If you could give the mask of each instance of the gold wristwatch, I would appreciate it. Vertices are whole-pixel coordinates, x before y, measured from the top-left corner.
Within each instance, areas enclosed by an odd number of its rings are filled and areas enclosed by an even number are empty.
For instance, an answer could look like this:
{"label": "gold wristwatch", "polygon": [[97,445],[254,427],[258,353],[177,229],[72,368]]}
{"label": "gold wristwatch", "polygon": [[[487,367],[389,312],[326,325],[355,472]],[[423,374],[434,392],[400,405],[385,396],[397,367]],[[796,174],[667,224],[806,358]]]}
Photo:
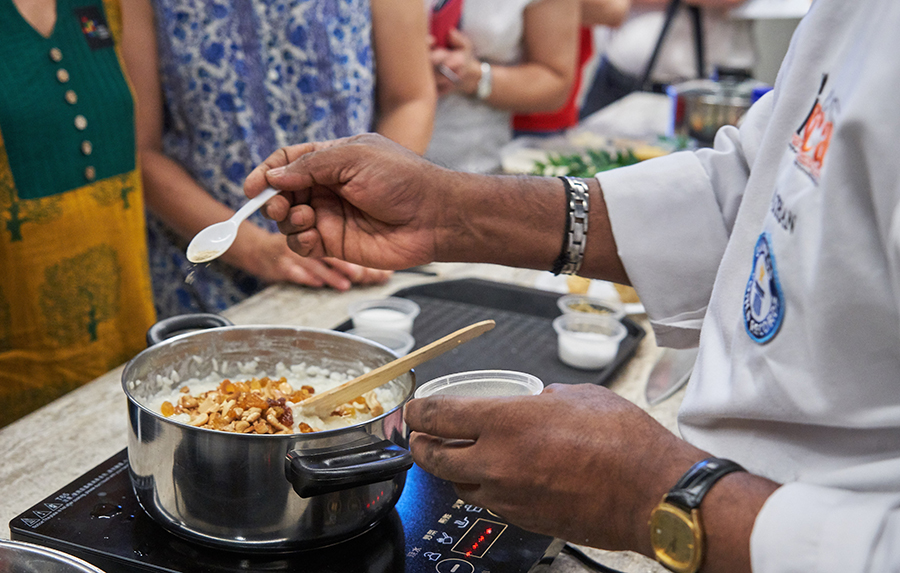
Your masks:
{"label": "gold wristwatch", "polygon": [[728,473],[746,470],[738,464],[732,461],[718,458],[708,458],[697,463],[688,470],[655,508],[651,514],[650,523],[651,542],[657,561],[668,569],[677,573],[696,573],[701,566],[705,551],[704,546],[704,532],[699,513],[699,506],[704,496],[718,480]]}

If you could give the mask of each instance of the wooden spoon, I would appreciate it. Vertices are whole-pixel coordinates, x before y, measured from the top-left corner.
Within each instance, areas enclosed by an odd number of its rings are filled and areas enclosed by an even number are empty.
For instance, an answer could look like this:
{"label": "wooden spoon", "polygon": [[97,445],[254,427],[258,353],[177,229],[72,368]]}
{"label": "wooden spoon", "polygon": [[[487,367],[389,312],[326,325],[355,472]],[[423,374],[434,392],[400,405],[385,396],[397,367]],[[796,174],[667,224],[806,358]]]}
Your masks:
{"label": "wooden spoon", "polygon": [[417,366],[481,335],[495,327],[495,320],[485,320],[460,329],[404,356],[392,361],[354,379],[302,401],[299,405],[305,410],[321,413],[329,413],[339,406],[390,381]]}

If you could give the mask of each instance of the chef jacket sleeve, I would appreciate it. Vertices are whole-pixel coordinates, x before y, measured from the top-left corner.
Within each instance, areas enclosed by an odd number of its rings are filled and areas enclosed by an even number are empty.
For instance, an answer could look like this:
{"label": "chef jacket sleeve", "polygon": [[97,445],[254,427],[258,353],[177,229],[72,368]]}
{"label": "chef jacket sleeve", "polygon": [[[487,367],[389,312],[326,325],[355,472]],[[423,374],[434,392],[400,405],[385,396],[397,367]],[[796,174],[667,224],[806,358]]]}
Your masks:
{"label": "chef jacket sleeve", "polygon": [[660,345],[684,348],[698,345],[700,327],[710,298],[714,281],[740,205],[760,139],[771,113],[772,99],[768,93],[749,110],[740,128],[726,126],[717,133],[714,148],[675,153],[627,167],[599,173],[597,178],[602,188],[619,253],[632,284],[640,296]]}
{"label": "chef jacket sleeve", "polygon": [[792,483],[781,487],[768,499],[757,517],[751,537],[751,555],[752,571],[760,573],[814,572],[821,573],[850,573],[900,571],[900,494],[859,492],[803,483]]}

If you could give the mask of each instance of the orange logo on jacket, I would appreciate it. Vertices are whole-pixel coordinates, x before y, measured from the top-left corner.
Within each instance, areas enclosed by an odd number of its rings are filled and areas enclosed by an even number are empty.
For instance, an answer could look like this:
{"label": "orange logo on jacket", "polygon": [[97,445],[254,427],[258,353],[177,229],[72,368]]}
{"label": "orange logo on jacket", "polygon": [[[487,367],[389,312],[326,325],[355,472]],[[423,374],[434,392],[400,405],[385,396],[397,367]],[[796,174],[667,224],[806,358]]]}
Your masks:
{"label": "orange logo on jacket", "polygon": [[826,157],[834,127],[834,122],[839,111],[839,103],[832,93],[822,102],[821,96],[828,78],[825,74],[818,94],[812,108],[801,126],[793,135],[790,146],[796,154],[795,163],[817,183]]}

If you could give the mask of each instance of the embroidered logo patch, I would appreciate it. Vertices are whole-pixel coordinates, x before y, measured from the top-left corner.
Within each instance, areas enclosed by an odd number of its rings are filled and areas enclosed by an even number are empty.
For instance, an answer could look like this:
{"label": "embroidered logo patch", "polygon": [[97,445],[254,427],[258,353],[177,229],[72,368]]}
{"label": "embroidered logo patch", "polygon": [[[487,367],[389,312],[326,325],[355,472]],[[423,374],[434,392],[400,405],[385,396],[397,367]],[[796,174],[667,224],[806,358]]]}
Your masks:
{"label": "embroidered logo patch", "polygon": [[748,281],[743,300],[743,312],[746,330],[750,337],[758,343],[765,343],[774,337],[781,325],[784,314],[784,299],[778,278],[774,255],[771,251],[767,233],[762,233],[759,238],[754,249],[753,264],[751,275]]}
{"label": "embroidered logo patch", "polygon": [[114,46],[114,42],[113,38],[103,13],[98,6],[87,6],[74,9],[74,12],[79,24],[81,30],[90,48],[93,50]]}

